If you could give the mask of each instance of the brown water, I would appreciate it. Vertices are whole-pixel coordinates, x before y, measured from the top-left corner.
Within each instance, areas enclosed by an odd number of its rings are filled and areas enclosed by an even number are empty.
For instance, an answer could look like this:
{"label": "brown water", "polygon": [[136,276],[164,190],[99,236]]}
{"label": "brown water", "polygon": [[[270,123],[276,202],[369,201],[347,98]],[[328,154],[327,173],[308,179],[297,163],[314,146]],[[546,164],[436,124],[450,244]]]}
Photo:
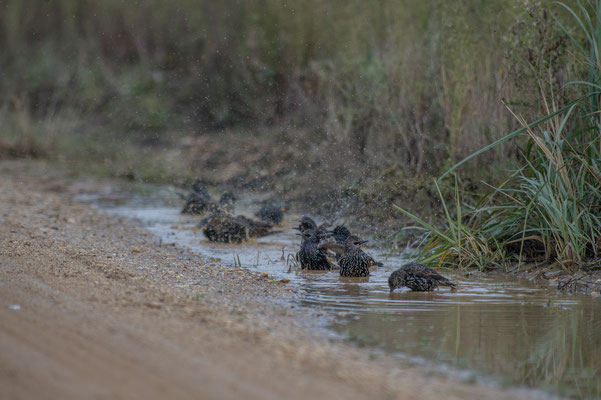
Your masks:
{"label": "brown water", "polygon": [[[459,290],[455,292],[444,290],[428,293],[404,291],[389,293],[387,279],[390,273],[411,258],[408,252],[397,252],[392,257],[388,249],[364,248],[386,266],[373,272],[368,279],[342,279],[334,272],[321,273],[289,272],[287,256],[296,252],[300,241],[291,228],[297,216],[288,218],[279,232],[244,245],[227,245],[208,242],[196,227],[200,218],[179,215],[179,202],[169,190],[153,189],[150,197],[111,191],[99,196],[82,196],[80,200],[92,203],[109,213],[139,219],[163,242],[186,246],[205,257],[219,258],[225,263],[254,269],[279,279],[286,278],[291,280],[290,284],[304,289],[307,294],[302,301],[302,305],[323,310],[332,322],[329,327],[362,346],[366,346],[442,370],[460,370],[470,379],[489,379],[499,384],[539,388],[559,395],[576,398],[601,398],[601,299],[582,295],[559,295],[552,286],[535,284],[502,275],[465,277],[459,274],[446,274],[458,283]],[[239,205],[239,211],[253,211],[253,204]]]}

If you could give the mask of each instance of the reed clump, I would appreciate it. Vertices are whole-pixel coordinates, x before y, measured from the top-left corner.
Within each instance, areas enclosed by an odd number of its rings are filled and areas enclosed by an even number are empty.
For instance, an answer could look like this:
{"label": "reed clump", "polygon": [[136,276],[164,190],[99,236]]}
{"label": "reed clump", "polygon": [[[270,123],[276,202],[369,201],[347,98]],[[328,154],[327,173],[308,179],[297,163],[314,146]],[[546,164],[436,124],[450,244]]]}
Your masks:
{"label": "reed clump", "polygon": [[[557,3],[557,7],[566,12],[566,17],[555,21],[573,45],[587,71],[587,79],[565,83],[571,93],[579,93],[571,87],[581,90],[582,95],[562,104],[552,94],[557,82],[553,80],[543,81],[543,75],[538,78],[540,89],[538,93],[547,110],[546,114],[530,124],[510,106],[508,108],[522,127],[467,157],[475,157],[494,147],[515,137],[525,141],[525,146],[520,155],[520,167],[514,170],[504,182],[496,186],[476,204],[468,205],[461,201],[457,190],[452,212],[442,198],[448,227],[439,229],[426,223],[413,214],[403,210],[429,232],[421,256],[426,262],[464,267],[474,265],[482,269],[495,266],[507,267],[511,265],[527,263],[555,263],[567,270],[574,271],[586,260],[599,258],[601,247],[601,132],[599,98],[601,91],[599,46],[601,38],[601,3],[585,4],[579,3],[573,8],[564,3]],[[466,159],[449,169],[442,178],[447,179]]]}

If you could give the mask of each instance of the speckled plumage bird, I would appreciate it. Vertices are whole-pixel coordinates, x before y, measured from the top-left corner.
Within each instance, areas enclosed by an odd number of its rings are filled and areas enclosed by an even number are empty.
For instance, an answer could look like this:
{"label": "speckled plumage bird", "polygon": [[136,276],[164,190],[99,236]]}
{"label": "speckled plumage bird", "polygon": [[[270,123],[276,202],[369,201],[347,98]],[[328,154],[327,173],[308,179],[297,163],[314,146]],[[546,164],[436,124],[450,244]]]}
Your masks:
{"label": "speckled plumage bird", "polygon": [[439,286],[447,286],[454,290],[455,284],[453,283],[447,278],[439,274],[425,265],[414,263],[410,263],[393,272],[388,279],[389,288],[391,293],[394,289],[406,286],[414,291],[429,291],[433,290]]}
{"label": "speckled plumage bird", "polygon": [[294,229],[298,230],[302,233],[307,230],[310,230],[317,231],[317,225],[313,219],[307,216],[303,216],[299,221],[299,222],[298,226],[293,228]]}
{"label": "speckled plumage bird", "polygon": [[255,221],[247,217],[241,215],[235,216],[229,215],[222,213],[216,213],[200,222],[204,235],[211,241],[225,243],[240,243],[249,239],[264,236],[273,232],[269,224],[259,221]]}
{"label": "speckled plumage bird", "polygon": [[282,223],[284,212],[288,209],[282,205],[272,204],[268,204],[270,205],[265,205],[258,210],[254,215],[263,221],[275,225]]}
{"label": "speckled plumage bird", "polygon": [[243,215],[236,216],[236,218],[247,227],[248,235],[251,238],[265,236],[273,232],[271,224],[264,222],[260,221],[256,221]]}
{"label": "speckled plumage bird", "polygon": [[313,270],[329,270],[333,269],[333,266],[328,259],[326,255],[326,250],[319,247],[320,238],[316,232],[310,228],[298,234],[302,237],[301,248],[297,253],[296,258],[299,262],[302,269]]}
{"label": "speckled plumage bird", "polygon": [[229,243],[240,243],[247,240],[249,237],[247,228],[245,223],[241,222],[238,218],[232,216],[215,214],[207,218],[201,222],[204,235],[212,242]]}
{"label": "speckled plumage bird", "polygon": [[232,193],[228,191],[222,194],[218,203],[218,207],[222,210],[227,213],[233,213],[234,211],[235,201],[237,200],[236,196]]}
{"label": "speckled plumage bird", "polygon": [[208,207],[212,204],[211,198],[204,184],[203,185],[201,181],[197,181],[192,185],[190,193],[186,196],[182,195],[180,196],[185,197],[186,201],[182,210],[181,213],[188,214],[202,214],[208,211]]}
{"label": "speckled plumage bird", "polygon": [[307,230],[312,230],[316,233],[319,238],[323,238],[332,235],[327,229],[329,225],[328,223],[324,223],[318,226],[313,219],[307,216],[303,216],[299,221],[299,226],[292,228],[298,230],[302,233]]}
{"label": "speckled plumage bird", "polygon": [[[343,225],[337,225],[331,232],[336,243],[341,246],[328,246],[328,249],[336,253],[335,259],[339,262],[341,257],[345,251],[345,245],[346,241],[351,235],[350,230]],[[370,267],[383,267],[383,263],[375,261],[375,259],[361,250],[363,252],[363,256],[368,262]]]}
{"label": "speckled plumage bird", "polygon": [[365,277],[369,276],[369,268],[373,263],[373,258],[365,253],[360,246],[367,241],[366,240],[362,240],[358,237],[354,235],[350,235],[345,241],[344,245],[345,249],[344,253],[339,258],[338,263],[340,267],[340,276],[345,277]]}
{"label": "speckled plumage bird", "polygon": [[352,235],[349,229],[343,225],[338,225],[331,231],[333,235],[334,240],[339,244],[344,245],[348,237]]}

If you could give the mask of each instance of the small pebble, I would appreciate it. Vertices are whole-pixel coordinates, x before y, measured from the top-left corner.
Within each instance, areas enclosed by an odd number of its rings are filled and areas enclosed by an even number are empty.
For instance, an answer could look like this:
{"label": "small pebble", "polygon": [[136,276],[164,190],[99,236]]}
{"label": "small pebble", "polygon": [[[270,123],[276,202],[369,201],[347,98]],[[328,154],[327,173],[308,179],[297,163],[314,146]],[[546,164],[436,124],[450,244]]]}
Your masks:
{"label": "small pebble", "polygon": [[263,278],[267,278],[269,277],[268,273],[265,272],[261,274],[262,279]]}
{"label": "small pebble", "polygon": [[132,250],[132,252],[136,253],[140,253],[140,249],[136,247],[134,247],[130,250]]}
{"label": "small pebble", "polygon": [[18,304],[13,304],[9,305],[6,305],[6,308],[12,310],[20,310],[21,308],[22,307]]}
{"label": "small pebble", "polygon": [[286,284],[290,282],[290,279],[284,278],[285,279],[281,279],[280,282]]}

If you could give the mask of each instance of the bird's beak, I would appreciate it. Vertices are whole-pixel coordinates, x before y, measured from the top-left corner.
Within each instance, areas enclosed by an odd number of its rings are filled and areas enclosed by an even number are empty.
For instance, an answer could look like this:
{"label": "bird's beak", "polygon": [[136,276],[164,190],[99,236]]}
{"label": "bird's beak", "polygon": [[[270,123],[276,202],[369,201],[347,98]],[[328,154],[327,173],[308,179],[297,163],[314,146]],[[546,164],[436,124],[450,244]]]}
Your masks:
{"label": "bird's beak", "polygon": [[300,228],[298,227],[294,227],[291,229],[299,230],[300,232]]}
{"label": "bird's beak", "polygon": [[303,235],[302,233],[296,233],[296,235],[300,236],[304,236]]}
{"label": "bird's beak", "polygon": [[360,243],[358,244],[363,244],[368,242],[368,240],[362,240],[358,242]]}

